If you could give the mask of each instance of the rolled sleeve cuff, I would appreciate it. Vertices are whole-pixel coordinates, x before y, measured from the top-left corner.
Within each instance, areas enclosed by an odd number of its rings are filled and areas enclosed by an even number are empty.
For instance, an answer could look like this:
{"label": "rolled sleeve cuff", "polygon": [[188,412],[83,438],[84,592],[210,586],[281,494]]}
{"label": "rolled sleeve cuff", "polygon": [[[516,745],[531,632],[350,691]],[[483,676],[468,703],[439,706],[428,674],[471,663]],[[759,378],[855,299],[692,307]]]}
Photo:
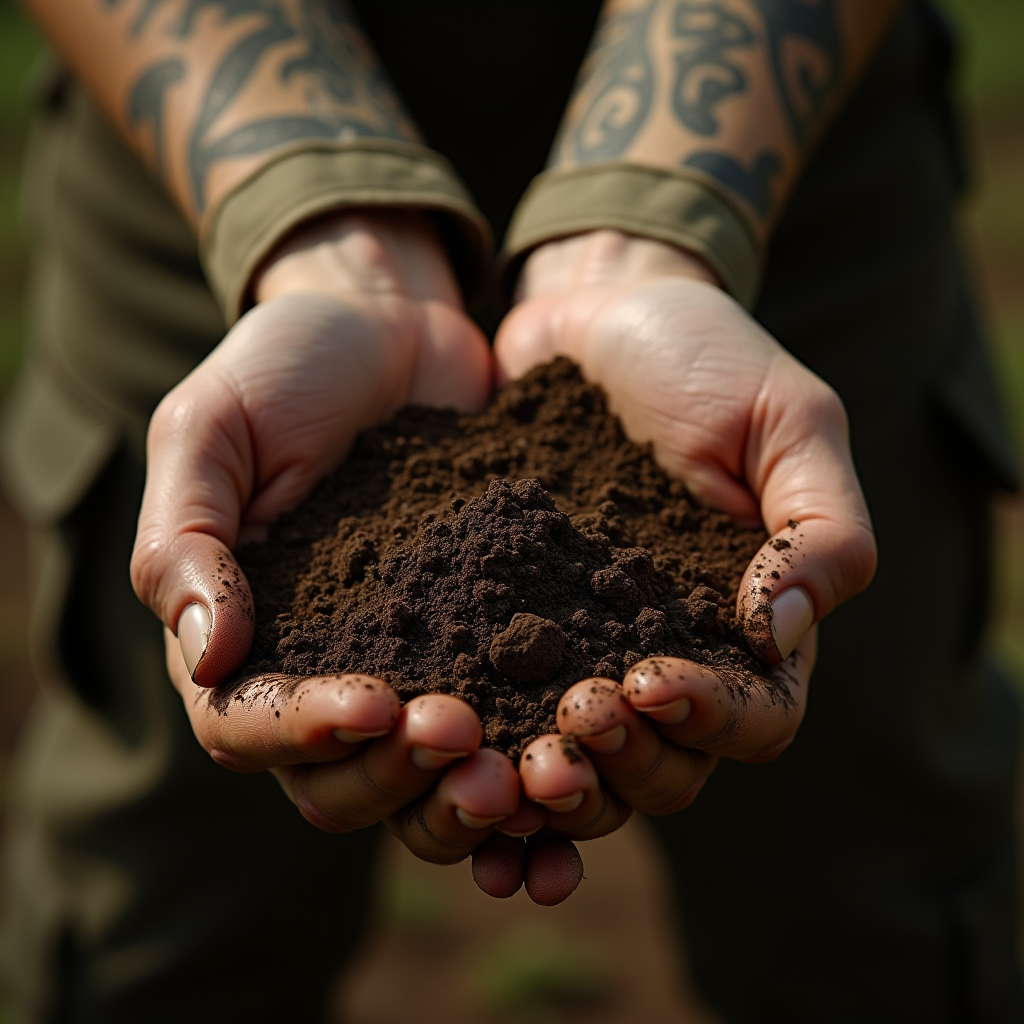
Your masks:
{"label": "rolled sleeve cuff", "polygon": [[441,234],[450,254],[454,270],[467,297],[475,293],[492,251],[491,231],[451,166],[438,154],[414,144],[365,140],[309,146],[279,154],[226,195],[212,215],[201,240],[200,253],[207,278],[231,325],[247,309],[251,277],[269,253],[290,229],[318,215],[343,208],[385,207],[423,210],[436,214]]}
{"label": "rolled sleeve cuff", "polygon": [[614,163],[563,171],[549,171],[537,177],[524,195],[511,222],[501,260],[506,278],[515,272],[528,252],[542,243],[586,231],[608,228],[673,244],[702,257],[713,268],[730,294],[748,309],[754,305],[760,284],[763,254],[751,224],[723,189],[699,172]]}

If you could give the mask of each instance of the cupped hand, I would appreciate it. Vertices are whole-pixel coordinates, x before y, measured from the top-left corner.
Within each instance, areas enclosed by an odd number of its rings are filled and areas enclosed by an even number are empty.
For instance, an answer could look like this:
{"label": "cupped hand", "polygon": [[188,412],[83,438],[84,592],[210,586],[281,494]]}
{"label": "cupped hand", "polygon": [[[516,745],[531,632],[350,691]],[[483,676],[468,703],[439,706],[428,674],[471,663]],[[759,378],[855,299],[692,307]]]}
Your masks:
{"label": "cupped hand", "polygon": [[699,260],[663,243],[603,231],[546,244],[531,255],[521,273],[516,304],[500,327],[495,343],[499,380],[519,376],[534,365],[564,354],[579,364],[586,378],[602,385],[627,434],[636,442],[650,442],[658,462],[699,500],[745,523],[764,522],[770,537],[746,569],[736,603],[750,647],[771,671],[743,678],[714,672],[682,659],[651,659],[631,668],[621,686],[609,680],[586,680],[569,689],[558,709],[559,730],[578,738],[588,754],[569,759],[554,735],[537,740],[520,765],[526,796],[564,802],[546,813],[547,826],[571,838],[589,838],[619,827],[629,807],[658,815],[681,809],[694,799],[720,756],[767,761],[791,743],[803,717],[816,647],[816,622],[869,584],[875,565],[875,547],[869,517],[850,456],[845,412],[834,391],[790,355],[716,285],[713,273]]}
{"label": "cupped hand", "polygon": [[241,540],[260,537],[272,521],[307,495],[316,482],[344,458],[359,430],[387,419],[405,403],[477,409],[490,393],[492,370],[487,342],[462,310],[458,291],[428,220],[405,214],[345,214],[299,230],[275,253],[255,282],[256,307],[231,329],[216,350],[163,400],[150,423],[146,485],[131,570],[137,594],[165,622],[168,666],[200,744],[222,765],[238,771],[271,770],[304,817],[318,827],[339,833],[383,821],[421,858],[445,862],[462,859],[493,831],[494,822],[515,814],[521,801],[518,775],[508,759],[480,747],[483,730],[471,707],[449,696],[424,696],[403,706],[383,681],[358,675],[315,678],[260,677],[220,686],[247,656],[254,630],[250,588],[231,552]]}
{"label": "cupped hand", "polygon": [[312,225],[290,237],[255,281],[256,306],[229,331],[216,350],[162,400],[150,423],[147,441],[147,477],[130,571],[137,595],[180,637],[188,669],[198,686],[216,686],[242,663],[252,642],[253,620],[249,588],[231,552],[240,541],[259,538],[278,515],[296,505],[347,453],[360,430],[385,421],[404,404],[416,403],[472,410],[484,404],[491,387],[491,363],[486,341],[461,308],[458,290],[428,222],[407,214],[345,215]]}
{"label": "cupped hand", "polygon": [[[410,214],[339,215],[300,229],[276,251],[253,283],[257,306],[232,329],[215,351],[163,400],[150,423],[146,485],[132,565],[136,592],[164,621],[168,668],[200,743],[217,762],[239,772],[270,770],[303,816],[317,827],[338,833],[384,821],[417,857],[444,864],[461,860],[494,834],[496,822],[524,833],[536,828],[515,768],[504,756],[480,747],[483,731],[474,710],[451,696],[424,696],[402,707],[394,691],[379,679],[355,674],[319,678],[257,677],[220,686],[247,656],[254,630],[250,588],[231,552],[242,539],[259,539],[278,515],[296,504],[346,455],[357,433],[411,402],[474,411],[488,398],[493,368],[485,339],[462,311],[458,290],[428,220]],[[502,835],[483,854],[482,888],[504,897],[514,877],[547,902],[558,902],[570,894],[582,873],[574,847],[561,840],[531,855],[521,839]]]}

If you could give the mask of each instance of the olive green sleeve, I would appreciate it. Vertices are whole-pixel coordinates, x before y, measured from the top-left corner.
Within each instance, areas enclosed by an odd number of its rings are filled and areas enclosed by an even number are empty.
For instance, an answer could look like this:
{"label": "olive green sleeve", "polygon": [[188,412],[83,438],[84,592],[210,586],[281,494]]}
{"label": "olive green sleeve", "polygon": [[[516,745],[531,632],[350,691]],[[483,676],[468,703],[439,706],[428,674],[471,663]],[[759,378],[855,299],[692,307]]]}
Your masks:
{"label": "olive green sleeve", "polygon": [[674,170],[625,163],[606,163],[565,171],[555,170],[538,175],[520,201],[508,231],[502,261],[507,274],[513,274],[530,250],[545,242],[586,231],[609,228],[670,243],[701,256],[716,271],[728,292],[748,309],[752,307],[759,289],[763,255],[751,225],[722,188],[706,175],[685,168]]}
{"label": "olive green sleeve", "polygon": [[250,302],[249,289],[252,275],[277,243],[293,227],[320,214],[345,208],[378,207],[415,209],[435,213],[455,271],[468,298],[475,291],[492,249],[490,230],[456,173],[442,156],[412,143],[362,139],[351,142],[315,144],[284,152],[228,193],[212,216],[199,248],[206,275],[230,325],[242,315]]}

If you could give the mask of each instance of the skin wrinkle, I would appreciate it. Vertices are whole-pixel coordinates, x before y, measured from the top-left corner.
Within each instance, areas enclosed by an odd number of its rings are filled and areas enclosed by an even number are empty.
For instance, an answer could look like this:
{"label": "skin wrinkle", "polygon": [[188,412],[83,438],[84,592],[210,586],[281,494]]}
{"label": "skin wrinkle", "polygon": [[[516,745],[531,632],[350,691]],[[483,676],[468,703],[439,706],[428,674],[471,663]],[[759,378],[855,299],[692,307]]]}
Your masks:
{"label": "skin wrinkle", "polygon": [[[274,715],[269,718],[274,741],[288,759],[294,764],[315,763],[322,763],[320,759],[304,753],[288,736],[288,731],[285,718]],[[280,690],[276,690],[271,705],[272,706],[280,694]],[[269,694],[265,692],[262,696],[266,705]]]}
{"label": "skin wrinkle", "polygon": [[638,788],[663,770],[667,757],[664,741],[660,741],[658,745],[654,760],[648,768],[628,782],[623,784],[621,788],[633,789]]}
{"label": "skin wrinkle", "polygon": [[609,815],[609,811],[615,812],[619,805],[610,798],[605,788],[601,786],[598,791],[601,798],[601,804],[596,813],[586,822],[578,826],[557,831],[566,838],[584,840],[599,837],[603,832],[594,837],[594,831],[602,820],[607,816],[613,821],[618,820],[618,814]]}
{"label": "skin wrinkle", "polygon": [[401,799],[403,794],[389,790],[378,783],[371,777],[366,766],[367,747],[363,747],[353,756],[357,779],[371,793],[378,798],[378,802],[390,805]]}
{"label": "skin wrinkle", "polygon": [[735,700],[730,691],[726,689],[730,701],[726,721],[714,735],[700,740],[688,740],[686,746],[701,750],[725,745],[732,742],[741,731],[741,716]]}
{"label": "skin wrinkle", "polygon": [[[218,376],[234,399],[229,408],[239,410],[241,422],[248,445],[240,445],[236,443],[236,432],[230,429],[221,432],[221,436],[226,436],[228,442],[234,450],[235,461],[232,467],[223,463],[223,467],[235,484],[235,495],[238,509],[244,508],[256,489],[258,482],[258,469],[253,455],[257,450],[257,435],[252,424],[248,405],[245,399],[245,389],[232,371],[230,365],[222,366],[218,364]],[[241,468],[242,476],[233,471]]]}
{"label": "skin wrinkle", "polygon": [[359,824],[350,824],[326,812],[310,799],[306,790],[307,780],[311,766],[294,767],[288,774],[292,792],[292,800],[305,817],[314,819],[316,826],[332,833],[343,834],[358,830],[374,822],[366,822]]}
{"label": "skin wrinkle", "polygon": [[446,840],[436,835],[427,824],[425,816],[425,806],[428,798],[423,798],[416,802],[411,813],[406,819],[406,825],[410,826],[415,822],[421,832],[440,847],[458,851],[462,851],[462,857],[467,856],[466,843],[452,840]]}
{"label": "skin wrinkle", "polygon": [[661,807],[647,812],[653,816],[664,816],[676,813],[690,805],[706,784],[718,758],[713,758],[711,767],[709,771],[698,776],[682,795],[677,797]]}

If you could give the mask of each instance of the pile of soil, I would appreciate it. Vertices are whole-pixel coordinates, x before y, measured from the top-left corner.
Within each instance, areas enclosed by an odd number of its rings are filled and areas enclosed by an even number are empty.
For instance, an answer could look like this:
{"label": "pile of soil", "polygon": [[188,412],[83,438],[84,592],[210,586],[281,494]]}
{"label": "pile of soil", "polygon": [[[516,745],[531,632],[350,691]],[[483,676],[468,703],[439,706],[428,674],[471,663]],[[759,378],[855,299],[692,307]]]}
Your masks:
{"label": "pile of soil", "polygon": [[432,691],[450,692],[473,705],[484,724],[487,743],[517,760],[523,748],[539,734],[556,731],[555,712],[560,695],[572,684],[593,674],[620,681],[628,667],[651,655],[683,656],[717,669],[729,685],[746,686],[765,671],[744,642],[734,608],[741,574],[766,538],[761,531],[739,529],[723,514],[702,508],[657,466],[649,450],[627,440],[601,389],[584,382],[574,364],[562,358],[503,388],[484,412],[474,416],[408,407],[388,425],[362,434],[345,464],[321,483],[307,501],[274,524],[267,543],[245,546],[237,554],[254,593],[257,631],[250,658],[222,699],[245,699],[245,680],[265,672],[300,677],[356,670],[384,678],[404,700]]}

